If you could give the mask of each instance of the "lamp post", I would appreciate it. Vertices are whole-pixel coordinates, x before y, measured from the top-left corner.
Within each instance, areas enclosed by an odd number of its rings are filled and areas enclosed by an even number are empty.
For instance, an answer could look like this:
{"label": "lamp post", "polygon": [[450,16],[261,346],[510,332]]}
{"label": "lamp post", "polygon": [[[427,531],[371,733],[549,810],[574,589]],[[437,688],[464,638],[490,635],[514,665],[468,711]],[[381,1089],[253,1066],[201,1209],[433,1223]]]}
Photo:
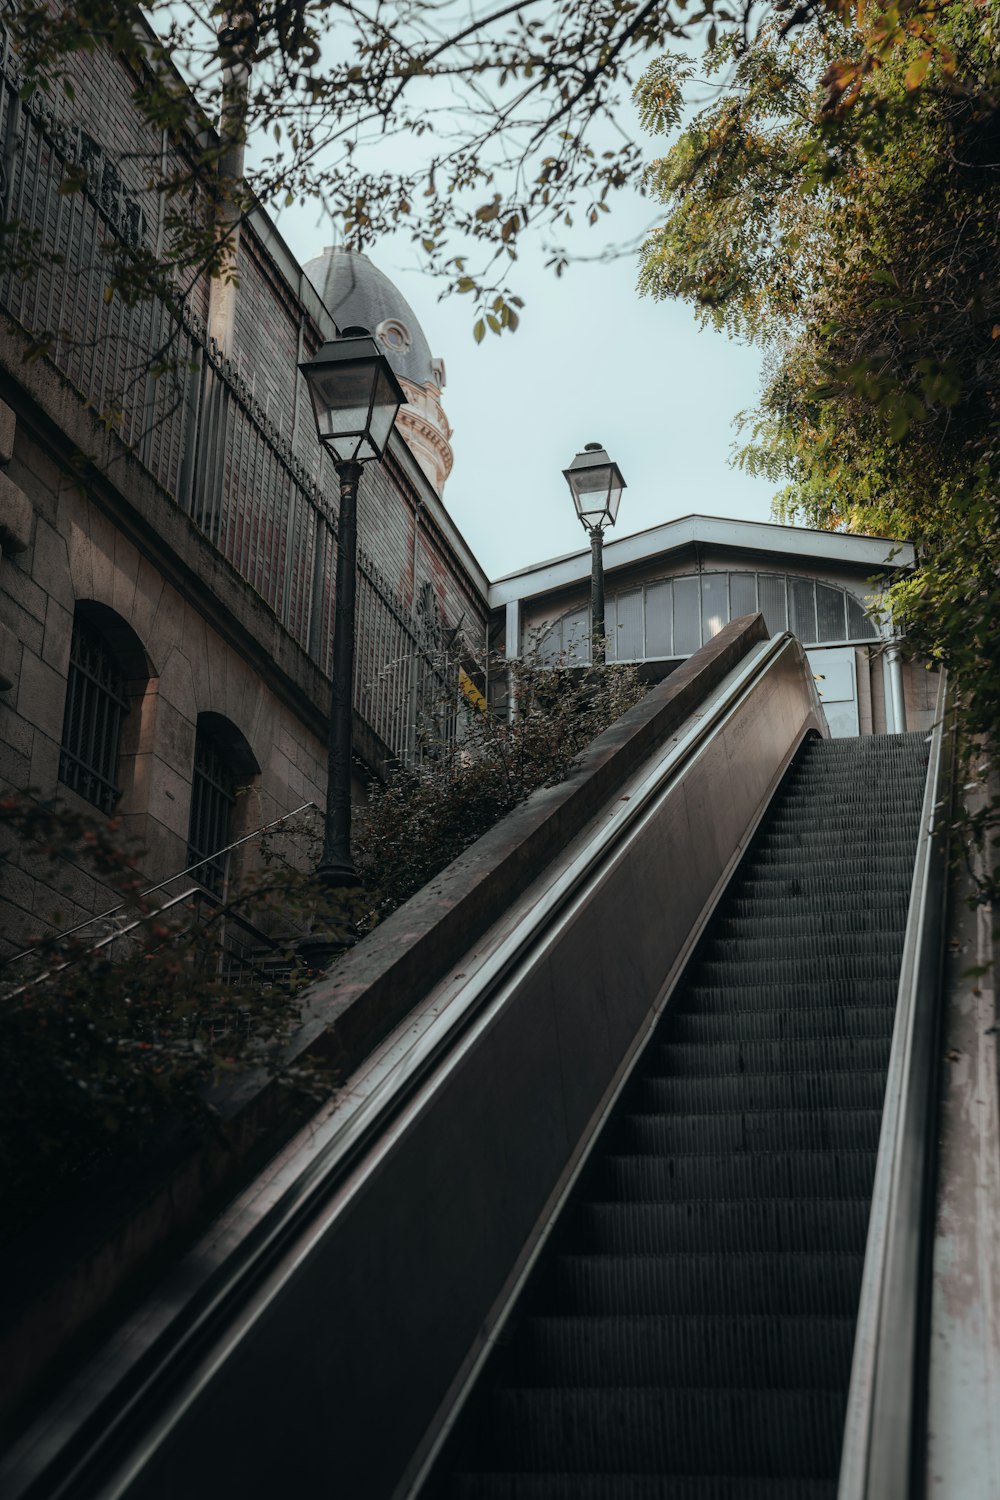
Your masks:
{"label": "lamp post", "polygon": [[567,469],[563,471],[571,492],[578,517],[590,536],[592,556],[591,593],[592,656],[594,663],[603,664],[605,660],[605,617],[603,551],[603,528],[615,524],[621,495],[626,483],[619,469],[600,444],[590,443],[576,455]]}
{"label": "lamp post", "polygon": [[312,359],[299,365],[308,387],[314,410],[319,440],[333,456],[340,487],[330,722],[328,742],[328,774],[323,851],[316,873],[324,884],[343,887],[360,882],[351,857],[351,776],[357,532],[357,491],[363,463],[381,460],[400,405],[406,402],[405,392],[368,329],[346,328],[337,340],[325,343]]}

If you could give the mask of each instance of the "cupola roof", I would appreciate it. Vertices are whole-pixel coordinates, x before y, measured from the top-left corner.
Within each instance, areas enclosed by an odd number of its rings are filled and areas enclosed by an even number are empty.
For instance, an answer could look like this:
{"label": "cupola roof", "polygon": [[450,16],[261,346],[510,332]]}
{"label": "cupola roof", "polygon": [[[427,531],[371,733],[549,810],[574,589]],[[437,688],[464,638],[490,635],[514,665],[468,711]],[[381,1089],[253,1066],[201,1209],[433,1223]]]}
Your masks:
{"label": "cupola roof", "polygon": [[432,358],[426,337],[409,303],[392,281],[364,254],[344,246],[326,247],[321,255],[307,262],[303,268],[339,328],[359,326],[369,329],[379,341],[396,373],[421,386],[431,382],[440,388],[444,385],[443,365]]}

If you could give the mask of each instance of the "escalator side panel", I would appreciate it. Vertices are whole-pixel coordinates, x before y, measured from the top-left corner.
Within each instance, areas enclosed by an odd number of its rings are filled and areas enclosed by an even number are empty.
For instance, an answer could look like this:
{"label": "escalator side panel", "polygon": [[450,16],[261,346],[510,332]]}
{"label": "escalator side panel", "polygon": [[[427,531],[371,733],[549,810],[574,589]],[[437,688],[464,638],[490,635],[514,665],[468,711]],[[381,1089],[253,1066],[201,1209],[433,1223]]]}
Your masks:
{"label": "escalator side panel", "polygon": [[[114,1472],[84,1476],[62,1496],[125,1497],[328,1495],[384,1500],[409,1490],[466,1383],[631,1060],[802,738],[825,729],[801,647],[790,638],[779,650],[767,642],[767,666],[674,776],[669,751],[659,751],[593,826],[498,925],[508,937],[578,859],[585,861],[560,910],[483,1003],[427,1082],[400,1104],[380,1137],[338,1182],[316,1213],[290,1237],[220,1334],[213,1333],[135,1438],[124,1439]],[[632,796],[643,810],[627,828],[589,856]],[[359,1074],[344,1087],[347,1102],[365,1081]]]}

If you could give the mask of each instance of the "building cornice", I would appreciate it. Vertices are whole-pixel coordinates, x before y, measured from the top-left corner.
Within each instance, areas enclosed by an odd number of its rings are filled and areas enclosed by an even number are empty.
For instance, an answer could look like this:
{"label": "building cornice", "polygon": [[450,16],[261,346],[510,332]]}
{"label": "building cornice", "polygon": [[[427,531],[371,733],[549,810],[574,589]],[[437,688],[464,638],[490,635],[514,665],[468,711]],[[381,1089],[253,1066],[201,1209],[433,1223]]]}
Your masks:
{"label": "building cornice", "polygon": [[[889,539],[698,515],[693,514],[604,544],[605,574],[660,557],[664,558],[696,546],[751,553],[761,556],[840,565],[875,571],[912,567],[915,560],[913,545]],[[493,608],[582,584],[590,578],[591,554],[588,548],[511,573],[489,585],[489,605]]]}

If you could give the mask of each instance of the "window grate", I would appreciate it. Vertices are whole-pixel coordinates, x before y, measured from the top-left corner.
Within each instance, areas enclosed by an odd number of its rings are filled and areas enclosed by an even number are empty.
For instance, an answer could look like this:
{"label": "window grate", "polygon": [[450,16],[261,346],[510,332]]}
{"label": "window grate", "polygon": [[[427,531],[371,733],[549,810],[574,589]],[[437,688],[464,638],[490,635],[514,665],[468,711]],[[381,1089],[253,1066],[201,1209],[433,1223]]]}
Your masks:
{"label": "window grate", "polygon": [[112,812],[121,794],[117,779],[122,724],[128,709],[125,680],[112,655],[100,637],[77,620],[73,628],[58,778],[79,795],[106,813]]}
{"label": "window grate", "polygon": [[236,783],[235,775],[222,752],[203,732],[199,732],[196,741],[192,787],[188,848],[188,864],[200,866],[194,873],[204,886],[214,894],[221,895],[226,877],[226,856],[221,852],[229,842],[230,815],[235,801]]}

